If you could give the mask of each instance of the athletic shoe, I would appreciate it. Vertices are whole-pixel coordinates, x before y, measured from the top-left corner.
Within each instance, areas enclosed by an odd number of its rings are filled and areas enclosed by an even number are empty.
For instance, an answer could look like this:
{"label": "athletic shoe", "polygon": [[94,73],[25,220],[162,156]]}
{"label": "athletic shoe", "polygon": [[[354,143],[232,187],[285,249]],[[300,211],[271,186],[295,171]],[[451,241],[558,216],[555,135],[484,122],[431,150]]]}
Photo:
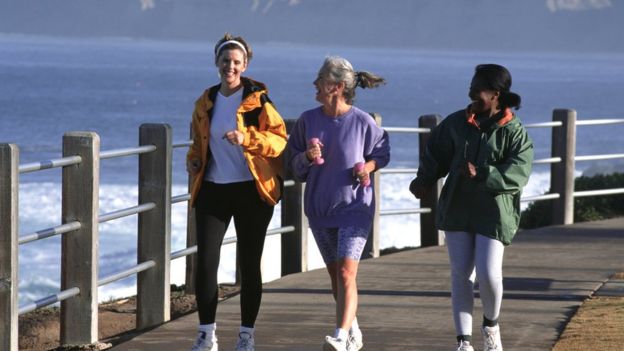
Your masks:
{"label": "athletic shoe", "polygon": [[347,351],[347,341],[329,336],[326,336],[324,345],[323,346],[323,351]]}
{"label": "athletic shoe", "polygon": [[349,351],[358,351],[362,349],[363,347],[363,338],[361,333],[350,333],[348,338],[347,341],[346,350]]}
{"label": "athletic shoe", "polygon": [[500,330],[498,325],[492,327],[488,327],[486,326],[482,327],[482,331],[484,342],[484,351],[503,351],[503,349],[501,341]]}
{"label": "athletic shoe", "polygon": [[255,346],[254,337],[250,334],[246,332],[240,332],[239,334],[239,338],[236,345],[235,350],[236,351],[253,351],[255,350]]}
{"label": "athletic shoe", "polygon": [[206,337],[207,336],[206,332],[200,331],[199,330],[198,336],[194,344],[191,349],[191,351],[218,351],[218,347],[217,340],[207,340]]}
{"label": "athletic shoe", "polygon": [[474,351],[473,347],[471,346],[469,341],[462,341],[457,343],[457,347],[455,351]]}

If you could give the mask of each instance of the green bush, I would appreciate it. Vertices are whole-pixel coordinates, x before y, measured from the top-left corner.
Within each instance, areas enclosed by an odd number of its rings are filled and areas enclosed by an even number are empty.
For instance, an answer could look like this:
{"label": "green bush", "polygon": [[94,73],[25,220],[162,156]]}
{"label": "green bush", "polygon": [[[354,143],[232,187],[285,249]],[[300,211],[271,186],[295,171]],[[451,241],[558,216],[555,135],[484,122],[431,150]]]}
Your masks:
{"label": "green bush", "polygon": [[[621,216],[624,216],[624,194],[606,195],[577,198],[574,201],[574,222],[594,221]],[[533,202],[521,215],[520,228],[527,229],[550,225],[552,222],[552,200]],[[614,173],[609,175],[604,175],[600,174],[590,177],[582,176],[575,179],[575,191],[594,190],[617,188],[624,188],[624,173]]]}

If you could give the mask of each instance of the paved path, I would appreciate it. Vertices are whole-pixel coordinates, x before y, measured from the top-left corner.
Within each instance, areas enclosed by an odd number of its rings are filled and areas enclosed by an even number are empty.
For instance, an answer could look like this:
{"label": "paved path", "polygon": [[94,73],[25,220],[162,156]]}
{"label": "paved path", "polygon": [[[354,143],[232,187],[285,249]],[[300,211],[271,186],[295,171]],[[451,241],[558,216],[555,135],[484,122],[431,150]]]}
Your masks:
{"label": "paved path", "polygon": [[[505,252],[504,277],[505,293],[500,321],[505,350],[549,350],[568,320],[585,298],[594,292],[614,273],[624,271],[624,218],[611,220],[545,228],[521,232],[512,246]],[[358,279],[360,292],[360,304],[358,316],[365,338],[365,350],[453,350],[455,335],[451,318],[448,258],[444,247],[430,248],[406,251],[362,262]],[[306,273],[291,275],[266,285],[256,332],[256,350],[261,351],[286,350],[320,350],[323,337],[333,331],[334,307],[325,270],[317,270]],[[197,316],[192,314],[163,325],[115,347],[113,351],[136,351],[140,350],[161,351],[188,351],[196,335]],[[238,296],[219,304],[217,319],[220,350],[232,350],[237,336],[239,321]],[[479,330],[481,306],[477,298],[475,306],[475,343],[480,351],[481,339]]]}

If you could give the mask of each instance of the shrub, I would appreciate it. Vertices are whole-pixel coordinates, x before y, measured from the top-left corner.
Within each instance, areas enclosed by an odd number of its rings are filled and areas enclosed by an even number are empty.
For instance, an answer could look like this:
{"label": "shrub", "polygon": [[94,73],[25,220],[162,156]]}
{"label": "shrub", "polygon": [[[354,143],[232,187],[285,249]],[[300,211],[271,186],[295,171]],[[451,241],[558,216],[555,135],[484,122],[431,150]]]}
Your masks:
{"label": "shrub", "polygon": [[[624,216],[624,194],[606,195],[577,198],[574,201],[574,222],[594,221],[621,216]],[[527,229],[550,225],[552,222],[552,202],[548,200],[546,201],[540,201],[530,204],[526,210],[522,212],[520,224],[520,228]],[[575,191],[593,190],[617,188],[624,188],[624,173],[615,173],[608,175],[582,176],[575,179]]]}

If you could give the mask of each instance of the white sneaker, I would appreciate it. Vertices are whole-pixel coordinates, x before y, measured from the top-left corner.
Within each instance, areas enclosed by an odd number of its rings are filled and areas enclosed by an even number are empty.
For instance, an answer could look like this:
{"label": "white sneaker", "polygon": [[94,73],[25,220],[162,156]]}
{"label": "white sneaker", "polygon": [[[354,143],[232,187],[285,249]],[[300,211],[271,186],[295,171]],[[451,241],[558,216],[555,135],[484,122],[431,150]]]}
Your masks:
{"label": "white sneaker", "polygon": [[474,351],[474,349],[471,345],[469,341],[462,341],[457,343],[457,347],[455,351]]}
{"label": "white sneaker", "polygon": [[348,339],[347,338],[346,349],[348,351],[358,351],[362,349],[363,347],[363,337],[361,333],[350,333]]}
{"label": "white sneaker", "polygon": [[502,343],[501,342],[500,329],[498,325],[492,327],[482,327],[482,331],[484,342],[484,351],[503,351]]}
{"label": "white sneaker", "polygon": [[236,345],[235,350],[236,351],[254,351],[255,349],[255,344],[254,337],[250,334],[246,332],[240,332],[239,334],[239,338]]}
{"label": "white sneaker", "polygon": [[347,341],[329,336],[326,336],[325,341],[323,347],[323,351],[347,351]]}
{"label": "white sneaker", "polygon": [[200,331],[199,330],[198,336],[194,344],[191,349],[191,351],[218,351],[218,346],[216,338],[213,340],[207,340],[206,337],[207,336],[206,332]]}

